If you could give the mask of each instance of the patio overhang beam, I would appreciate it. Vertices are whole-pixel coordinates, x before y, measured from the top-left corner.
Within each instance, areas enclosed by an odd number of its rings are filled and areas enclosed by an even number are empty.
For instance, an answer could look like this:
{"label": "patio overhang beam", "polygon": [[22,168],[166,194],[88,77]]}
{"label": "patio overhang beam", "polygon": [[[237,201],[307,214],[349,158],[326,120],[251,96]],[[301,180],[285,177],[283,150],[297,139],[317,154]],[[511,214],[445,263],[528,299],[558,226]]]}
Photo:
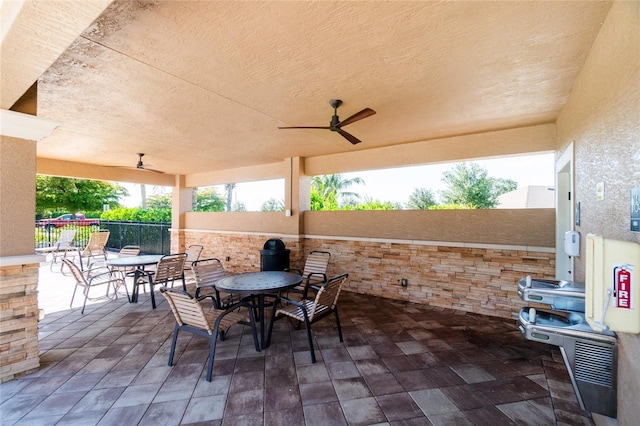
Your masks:
{"label": "patio overhang beam", "polygon": [[310,176],[325,174],[353,172],[380,169],[477,160],[510,156],[550,153],[557,150],[555,123],[537,125],[442,138],[352,152],[305,158],[305,173]]}
{"label": "patio overhang beam", "polygon": [[162,186],[175,186],[175,175],[155,173],[149,171],[116,167],[109,167],[91,164],[37,157],[37,162],[36,173],[39,174],[73,178],[79,178],[119,182],[126,182]]}

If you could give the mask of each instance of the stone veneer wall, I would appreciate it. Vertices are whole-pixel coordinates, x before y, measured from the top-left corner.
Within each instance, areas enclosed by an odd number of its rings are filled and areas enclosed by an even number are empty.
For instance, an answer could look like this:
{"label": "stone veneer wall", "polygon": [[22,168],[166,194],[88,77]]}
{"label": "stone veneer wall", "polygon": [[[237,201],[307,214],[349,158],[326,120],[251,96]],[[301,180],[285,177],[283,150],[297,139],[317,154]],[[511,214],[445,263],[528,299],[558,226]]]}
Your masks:
{"label": "stone veneer wall", "polygon": [[[307,253],[312,250],[325,250],[332,253],[332,259],[328,271],[329,276],[347,272],[351,275],[346,290],[400,300],[407,300],[439,307],[457,309],[475,313],[506,318],[516,318],[520,308],[527,305],[517,296],[517,281],[527,275],[552,279],[555,275],[555,255],[553,249],[528,250],[519,248],[467,247],[430,243],[376,241],[371,239],[360,241],[355,239],[305,238],[258,234],[241,234],[185,230],[184,235],[185,246],[192,244],[204,244],[203,256],[220,258],[228,270],[236,272],[257,271],[260,267],[260,250],[267,239],[275,237],[282,239],[291,251],[291,268],[302,268]],[[400,278],[407,278],[409,285],[405,288],[400,285]],[[227,255],[231,260],[225,261]]]}
{"label": "stone veneer wall", "polygon": [[[200,244],[204,246],[200,259],[215,257],[219,259],[227,270],[240,273],[260,270],[260,253],[266,241],[271,238],[278,238],[282,240],[290,251],[290,263],[292,268],[298,267],[302,245],[301,239],[297,237],[285,236],[274,234],[244,233],[235,233],[211,231],[173,230],[172,235],[172,252],[180,252],[192,244]],[[183,242],[181,247],[173,247],[173,243],[176,239]]]}
{"label": "stone veneer wall", "polygon": [[38,334],[38,319],[37,288],[39,272],[39,264],[0,266],[0,382],[4,382],[37,369],[39,365]]}

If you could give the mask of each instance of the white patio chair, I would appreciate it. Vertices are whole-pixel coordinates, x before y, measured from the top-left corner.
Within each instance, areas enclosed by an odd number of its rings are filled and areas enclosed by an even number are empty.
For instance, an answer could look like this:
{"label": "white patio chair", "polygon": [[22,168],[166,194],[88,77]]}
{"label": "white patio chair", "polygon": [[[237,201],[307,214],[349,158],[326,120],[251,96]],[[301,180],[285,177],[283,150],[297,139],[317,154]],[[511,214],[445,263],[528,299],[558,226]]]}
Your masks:
{"label": "white patio chair", "polygon": [[[95,274],[89,273],[92,271],[82,271],[79,266],[70,259],[65,258],[61,261],[68,267],[76,282],[70,305],[71,309],[77,289],[81,286],[84,296],[84,300],[81,312],[83,315],[87,300],[117,299],[118,295],[118,290],[123,286],[129,299],[129,294],[123,278],[112,274],[110,270],[102,273]],[[104,296],[90,297],[91,290],[102,285],[106,287]],[[113,294],[109,295],[109,289],[113,287]]]}
{"label": "white patio chair", "polygon": [[[53,266],[57,261],[58,258],[66,258],[69,253],[77,254],[80,249],[72,244],[76,234],[76,229],[62,229],[56,242],[47,247],[36,248],[35,252],[47,256],[51,255],[50,266],[50,270],[53,271]],[[62,262],[60,268],[62,271]]]}

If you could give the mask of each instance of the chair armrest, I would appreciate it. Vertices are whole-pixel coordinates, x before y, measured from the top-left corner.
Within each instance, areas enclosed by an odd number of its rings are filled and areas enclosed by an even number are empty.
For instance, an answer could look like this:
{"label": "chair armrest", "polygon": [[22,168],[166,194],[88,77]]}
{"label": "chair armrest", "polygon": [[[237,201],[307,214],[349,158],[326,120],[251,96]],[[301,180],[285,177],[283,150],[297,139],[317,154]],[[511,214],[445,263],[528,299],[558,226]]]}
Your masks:
{"label": "chair armrest", "polygon": [[195,299],[200,302],[201,302],[206,299],[211,299],[214,309],[221,309],[217,299],[213,295],[209,294],[207,295],[199,296],[199,297]]}
{"label": "chair armrest", "polygon": [[312,276],[314,277],[316,276],[321,277],[321,280],[323,284],[327,282],[327,277],[325,273],[310,273],[307,277],[303,292],[302,291],[303,297],[303,299],[306,299],[308,294],[308,290],[311,289],[316,290],[314,291],[319,291],[320,288],[316,285],[311,285],[310,281],[311,281]]}
{"label": "chair armrest", "polygon": [[311,273],[307,276],[306,281],[308,286],[312,277],[321,277],[323,283],[327,281],[327,277],[325,273]]}
{"label": "chair armrest", "polygon": [[289,304],[296,306],[300,308],[303,308],[303,304],[298,301],[293,300],[285,297],[283,296],[279,296],[278,299],[280,301],[284,301]]}
{"label": "chair armrest", "polygon": [[87,269],[86,269],[82,272],[88,277],[110,274],[112,271],[108,268],[105,266],[98,266],[98,267]]}
{"label": "chair armrest", "polygon": [[89,283],[91,284],[94,280],[99,281],[105,282],[109,281],[122,281],[124,282],[123,278],[119,277],[120,276],[113,275],[111,271],[109,271],[93,275],[88,274],[89,271],[85,271],[86,276]]}

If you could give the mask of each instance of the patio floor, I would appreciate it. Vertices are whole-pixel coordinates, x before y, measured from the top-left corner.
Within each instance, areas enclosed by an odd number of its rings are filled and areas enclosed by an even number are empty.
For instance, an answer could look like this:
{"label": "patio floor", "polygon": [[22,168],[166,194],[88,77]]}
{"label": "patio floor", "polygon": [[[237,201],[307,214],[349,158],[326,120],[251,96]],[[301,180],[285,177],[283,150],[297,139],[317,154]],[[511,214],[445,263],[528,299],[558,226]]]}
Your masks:
{"label": "patio floor", "polygon": [[344,292],[339,303],[345,343],[340,343],[331,317],[314,325],[318,362],[311,365],[305,330],[296,330],[286,320],[276,323],[270,348],[256,353],[247,327],[235,326],[216,349],[213,382],[205,382],[208,340],[186,333],[180,335],[173,368],[167,365],[174,319],[164,298],[158,295],[158,308],[152,311],[148,294],[142,293],[138,304],[129,304],[126,299],[90,304],[81,316],[78,298],[74,309],[68,309],[74,280],[57,273],[49,273],[48,265],[41,268],[39,301],[46,314],[40,324],[41,365],[38,371],[0,385],[0,422],[4,425],[167,425],[190,424],[229,425],[362,425],[379,424],[402,425],[518,425],[593,424],[591,417],[580,409],[559,351],[554,347],[524,340],[513,321]]}

